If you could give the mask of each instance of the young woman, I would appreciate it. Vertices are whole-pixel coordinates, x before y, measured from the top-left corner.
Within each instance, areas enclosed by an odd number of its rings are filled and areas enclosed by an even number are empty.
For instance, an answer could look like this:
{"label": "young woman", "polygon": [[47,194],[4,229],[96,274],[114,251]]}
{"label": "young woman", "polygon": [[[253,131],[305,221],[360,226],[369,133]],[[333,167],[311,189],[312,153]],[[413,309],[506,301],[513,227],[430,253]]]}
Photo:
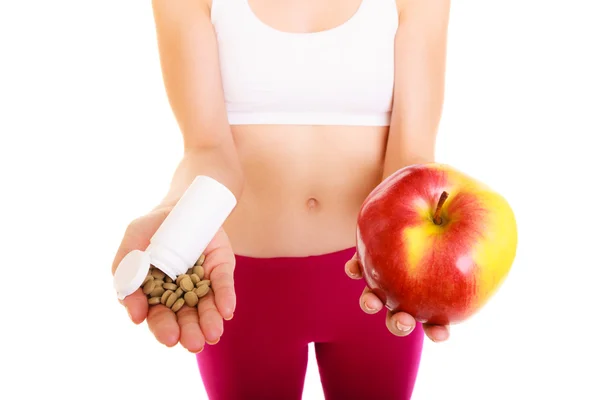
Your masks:
{"label": "young woman", "polygon": [[179,343],[196,355],[204,384],[210,399],[301,399],[309,344],[313,342],[326,399],[410,399],[417,374],[424,334],[436,342],[449,338],[445,326],[422,326],[406,313],[379,312],[383,304],[364,287],[354,255],[356,219],[363,200],[380,181],[401,167],[434,160],[435,139],[443,104],[449,0],[153,0],[153,5],[161,63],[167,95],[183,136],[184,154],[168,193],[152,213],[132,221],[116,254],[113,270],[125,254],[135,248],[142,249],[196,175],[209,175],[226,185],[237,197],[238,205],[209,246],[205,263],[215,291],[201,301],[197,310],[185,307],[176,313],[160,305],[149,308],[140,290],[123,301],[134,323],[146,321],[158,341],[169,347]]}

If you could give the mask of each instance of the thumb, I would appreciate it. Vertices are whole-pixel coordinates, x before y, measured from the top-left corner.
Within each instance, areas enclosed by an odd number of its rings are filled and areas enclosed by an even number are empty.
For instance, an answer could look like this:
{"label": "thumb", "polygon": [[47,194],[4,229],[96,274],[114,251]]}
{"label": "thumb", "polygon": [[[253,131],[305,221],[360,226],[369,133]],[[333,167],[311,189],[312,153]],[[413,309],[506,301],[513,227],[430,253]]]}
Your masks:
{"label": "thumb", "polygon": [[362,271],[357,253],[355,253],[353,257],[348,261],[346,262],[345,267],[345,271],[348,276],[353,279],[358,279],[362,278]]}
{"label": "thumb", "polygon": [[130,252],[134,250],[140,250],[144,251],[150,243],[150,240],[170,212],[172,208],[161,208],[141,217],[137,218],[130,223],[126,229],[123,237],[113,261],[112,268],[113,276],[121,260]]}

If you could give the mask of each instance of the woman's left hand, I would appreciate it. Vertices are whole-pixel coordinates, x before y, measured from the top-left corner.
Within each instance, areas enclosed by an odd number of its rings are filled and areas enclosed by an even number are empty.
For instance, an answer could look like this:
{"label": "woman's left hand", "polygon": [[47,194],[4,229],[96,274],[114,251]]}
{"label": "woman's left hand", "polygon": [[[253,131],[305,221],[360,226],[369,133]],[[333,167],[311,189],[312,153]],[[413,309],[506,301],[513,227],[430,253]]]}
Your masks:
{"label": "woman's left hand", "polygon": [[[393,334],[399,336],[406,336],[412,332],[415,327],[416,323],[415,319],[409,314],[402,312],[392,313],[388,309],[386,319],[386,324],[389,331]],[[376,295],[372,293],[366,286],[360,298],[360,306],[364,312],[371,314],[375,314],[385,307]],[[442,342],[449,338],[449,326],[423,324],[425,334],[434,342]],[[353,258],[346,263],[345,268],[346,274],[353,279],[362,279],[362,273],[356,253]]]}

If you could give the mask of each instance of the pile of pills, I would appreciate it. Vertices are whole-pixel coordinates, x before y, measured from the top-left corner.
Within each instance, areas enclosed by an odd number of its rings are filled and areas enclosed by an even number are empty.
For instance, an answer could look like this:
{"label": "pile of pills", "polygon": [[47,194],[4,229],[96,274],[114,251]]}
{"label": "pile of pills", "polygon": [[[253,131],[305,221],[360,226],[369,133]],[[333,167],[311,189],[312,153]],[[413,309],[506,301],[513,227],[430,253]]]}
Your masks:
{"label": "pile of pills", "polygon": [[210,290],[211,283],[209,279],[204,279],[205,273],[203,266],[205,258],[204,253],[198,260],[195,265],[184,274],[178,275],[175,282],[163,272],[152,265],[141,287],[151,306],[161,304],[176,312],[185,304],[191,307],[197,306],[199,299],[208,294]]}

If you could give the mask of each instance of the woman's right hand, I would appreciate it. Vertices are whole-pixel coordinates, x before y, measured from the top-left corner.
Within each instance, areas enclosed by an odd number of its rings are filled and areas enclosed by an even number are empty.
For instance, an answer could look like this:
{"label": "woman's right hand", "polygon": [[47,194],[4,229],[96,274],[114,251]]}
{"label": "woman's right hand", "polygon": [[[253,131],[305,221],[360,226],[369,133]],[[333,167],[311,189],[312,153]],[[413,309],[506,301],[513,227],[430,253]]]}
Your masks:
{"label": "woman's right hand", "polygon": [[[232,319],[236,303],[233,276],[235,264],[235,257],[228,238],[224,230],[220,229],[204,252],[206,257],[203,265],[207,276],[211,281],[212,290],[202,298],[195,309],[185,305],[176,313],[161,304],[149,307],[147,298],[140,289],[121,301],[133,322],[139,324],[146,320],[149,328],[159,342],[169,347],[175,346],[178,342],[189,351],[195,353],[200,352],[206,343],[217,344],[223,332],[223,320]],[[156,210],[131,222],[126,231],[114,260],[112,268],[113,275],[124,256],[133,250],[145,250],[154,234],[172,209],[170,206]]]}

